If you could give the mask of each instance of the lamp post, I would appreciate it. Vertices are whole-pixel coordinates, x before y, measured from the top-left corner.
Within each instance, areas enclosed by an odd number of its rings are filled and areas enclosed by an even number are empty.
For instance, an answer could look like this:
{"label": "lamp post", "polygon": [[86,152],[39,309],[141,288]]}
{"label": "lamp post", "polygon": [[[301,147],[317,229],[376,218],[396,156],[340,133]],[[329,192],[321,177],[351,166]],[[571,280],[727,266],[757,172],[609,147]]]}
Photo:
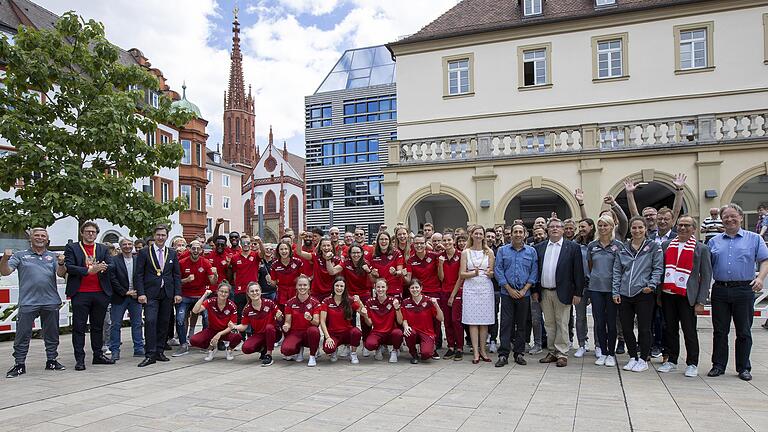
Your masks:
{"label": "lamp post", "polygon": [[334,224],[333,219],[334,205],[334,201],[331,199],[329,202],[329,230]]}
{"label": "lamp post", "polygon": [[258,202],[257,210],[258,232],[259,237],[263,239],[264,225],[264,208],[262,199],[263,199],[263,191],[256,191],[256,198],[257,196],[256,202]]}

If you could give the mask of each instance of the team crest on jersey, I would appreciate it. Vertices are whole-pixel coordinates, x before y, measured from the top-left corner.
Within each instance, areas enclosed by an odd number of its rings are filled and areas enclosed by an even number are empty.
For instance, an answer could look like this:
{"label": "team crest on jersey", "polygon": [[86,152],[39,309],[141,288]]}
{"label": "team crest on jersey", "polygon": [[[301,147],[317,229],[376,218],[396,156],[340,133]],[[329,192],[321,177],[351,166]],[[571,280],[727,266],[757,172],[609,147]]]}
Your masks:
{"label": "team crest on jersey", "polygon": [[205,270],[203,267],[199,267],[198,270],[198,272],[202,272],[201,273],[205,271]]}
{"label": "team crest on jersey", "polygon": [[292,263],[291,266],[292,269],[296,269],[297,267],[296,263]]}
{"label": "team crest on jersey", "polygon": [[270,308],[268,307],[264,307],[263,310],[265,312],[269,312]]}
{"label": "team crest on jersey", "polygon": [[429,257],[424,260],[428,263],[431,263],[432,262],[432,258]]}
{"label": "team crest on jersey", "polygon": [[225,265],[227,264],[226,260],[222,260],[221,263],[221,265]]}
{"label": "team crest on jersey", "polygon": [[46,261],[50,262],[54,259],[50,256],[44,256],[46,257],[42,258],[43,259]]}
{"label": "team crest on jersey", "polygon": [[223,311],[224,315],[228,315],[232,312],[231,311],[227,309]]}
{"label": "team crest on jersey", "polygon": [[254,259],[251,255],[249,258],[249,262],[250,260],[251,262],[255,260]]}
{"label": "team crest on jersey", "polygon": [[311,309],[311,304],[307,304],[306,306],[306,310],[307,308],[308,310]]}
{"label": "team crest on jersey", "polygon": [[386,307],[387,310],[389,310],[393,307],[392,306],[391,304],[387,304]]}
{"label": "team crest on jersey", "polygon": [[388,260],[392,260],[393,259],[393,255],[388,255],[387,258]]}
{"label": "team crest on jersey", "polygon": [[425,301],[421,303],[421,305],[422,307],[426,307],[427,306],[427,302]]}

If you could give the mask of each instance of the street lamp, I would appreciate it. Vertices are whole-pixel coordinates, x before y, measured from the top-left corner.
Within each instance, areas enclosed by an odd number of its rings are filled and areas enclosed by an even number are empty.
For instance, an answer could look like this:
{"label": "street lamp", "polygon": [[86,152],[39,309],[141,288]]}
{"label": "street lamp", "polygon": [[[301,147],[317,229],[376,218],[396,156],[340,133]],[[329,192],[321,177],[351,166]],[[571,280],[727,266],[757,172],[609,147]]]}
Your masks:
{"label": "street lamp", "polygon": [[334,225],[333,220],[334,205],[334,201],[331,199],[329,203],[329,229]]}
{"label": "street lamp", "polygon": [[264,208],[262,199],[263,195],[263,191],[256,191],[256,202],[260,203],[257,207],[258,227],[258,234],[260,238],[264,238],[263,231],[264,233]]}

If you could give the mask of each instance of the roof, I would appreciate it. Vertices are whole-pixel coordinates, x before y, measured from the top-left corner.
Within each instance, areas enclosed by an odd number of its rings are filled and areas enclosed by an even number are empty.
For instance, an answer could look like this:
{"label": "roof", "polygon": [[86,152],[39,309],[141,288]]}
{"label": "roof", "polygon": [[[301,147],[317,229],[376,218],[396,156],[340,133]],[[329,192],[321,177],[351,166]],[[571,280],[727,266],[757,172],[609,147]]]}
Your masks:
{"label": "roof", "polygon": [[334,67],[317,89],[315,94],[332,91],[395,83],[395,71],[394,62],[391,55],[386,47],[382,45],[371,47],[352,49],[345,51]]}
{"label": "roof", "polygon": [[218,152],[206,148],[206,167],[216,167],[221,169],[228,170],[238,175],[242,175],[242,172],[235,167],[227,163],[222,159],[220,154],[218,155],[220,162],[214,162],[214,154]]}
{"label": "roof", "polygon": [[172,102],[172,107],[181,109],[185,109],[195,114],[198,118],[202,118],[201,112],[198,106],[190,101],[186,97],[186,90],[187,86],[184,82],[182,86],[183,93],[182,98],[179,100]]}
{"label": "roof", "polygon": [[581,19],[605,15],[672,6],[689,3],[702,2],[711,0],[616,0],[615,5],[596,7],[596,0],[543,0],[542,14],[532,17],[523,17],[522,0],[464,0],[414,34],[399,41],[388,44],[394,46],[459,36],[569,20]]}
{"label": "roof", "polygon": [[[31,23],[31,25],[38,29],[53,29],[59,16],[39,5],[28,0],[0,0],[0,25],[15,29],[20,25]],[[137,64],[133,57],[126,51],[118,47],[119,51],[119,61],[125,65],[133,65]]]}

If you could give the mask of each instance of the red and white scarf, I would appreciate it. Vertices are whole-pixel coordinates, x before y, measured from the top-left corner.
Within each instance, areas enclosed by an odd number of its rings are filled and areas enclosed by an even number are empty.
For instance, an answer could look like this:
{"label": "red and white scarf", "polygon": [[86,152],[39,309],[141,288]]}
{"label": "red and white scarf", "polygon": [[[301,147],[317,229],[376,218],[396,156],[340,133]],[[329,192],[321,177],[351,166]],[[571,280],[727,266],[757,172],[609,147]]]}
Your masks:
{"label": "red and white scarf", "polygon": [[[686,243],[681,246],[676,238],[671,241],[665,253],[665,274],[662,289],[665,293],[687,296],[687,283],[693,268],[693,261],[695,248],[697,242],[693,235]],[[677,251],[682,246],[682,252]]]}

